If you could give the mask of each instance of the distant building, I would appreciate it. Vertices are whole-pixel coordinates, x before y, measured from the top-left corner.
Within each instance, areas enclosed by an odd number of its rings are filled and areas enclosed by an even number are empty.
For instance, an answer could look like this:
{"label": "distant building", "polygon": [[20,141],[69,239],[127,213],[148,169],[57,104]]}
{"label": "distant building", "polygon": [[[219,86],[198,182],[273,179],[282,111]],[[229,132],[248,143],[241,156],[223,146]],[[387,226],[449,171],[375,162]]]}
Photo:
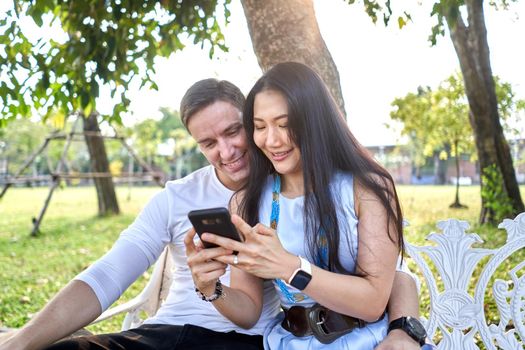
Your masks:
{"label": "distant building", "polygon": [[525,139],[516,139],[509,141],[509,146],[511,150],[511,154],[514,160],[514,164],[516,175],[518,182],[522,184],[525,183]]}
{"label": "distant building", "polygon": [[376,160],[386,167],[397,184],[412,184],[411,180],[413,171],[412,161],[408,151],[406,151],[404,147],[395,145],[386,145],[382,146],[376,146],[366,147]]}
{"label": "distant building", "polygon": [[[372,146],[366,147],[376,160],[380,162],[390,173],[397,184],[455,184],[458,180],[461,185],[479,184],[480,180],[479,163],[472,161],[469,154],[464,154],[460,155],[460,173],[456,175],[456,161],[454,157],[444,160],[440,160],[437,154],[433,157],[427,157],[425,164],[421,167],[416,167],[410,155],[408,148],[403,145],[385,145],[381,146]],[[525,184],[525,139],[517,139],[508,141],[514,161],[514,166],[518,183]]]}

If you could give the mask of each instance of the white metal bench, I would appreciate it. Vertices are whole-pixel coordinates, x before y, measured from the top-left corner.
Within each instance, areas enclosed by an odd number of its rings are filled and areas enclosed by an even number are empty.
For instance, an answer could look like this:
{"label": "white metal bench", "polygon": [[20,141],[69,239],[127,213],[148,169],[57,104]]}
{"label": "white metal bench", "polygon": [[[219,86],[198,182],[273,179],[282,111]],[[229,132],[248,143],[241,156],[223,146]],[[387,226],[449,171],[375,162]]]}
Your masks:
{"label": "white metal bench", "polygon": [[[429,335],[437,344],[439,349],[477,349],[476,336],[482,341],[487,349],[521,350],[525,348],[525,261],[519,261],[506,272],[506,280],[494,279],[494,274],[503,263],[507,263],[510,256],[525,248],[525,213],[521,213],[513,220],[505,219],[498,227],[505,230],[507,236],[506,243],[495,249],[472,247],[473,244],[481,244],[483,240],[475,233],[467,233],[469,226],[468,222],[451,219],[438,222],[437,226],[442,232],[429,234],[426,239],[436,244],[419,246],[406,243],[408,255],[414,260],[423,276],[429,293],[430,303],[429,317],[423,321]],[[127,313],[121,329],[139,326],[142,321],[140,316],[144,311],[147,316],[153,315],[166,297],[171,281],[171,260],[168,247],[157,262],[149,282],[139,296],[124,304],[108,310],[94,322],[98,322],[123,312]],[[487,297],[494,299],[498,310],[498,323],[488,320],[484,308]],[[436,273],[432,273],[431,265],[435,266]],[[474,270],[480,273],[473,277]]]}
{"label": "white metal bench", "polygon": [[[506,280],[493,278],[495,272],[509,262],[509,257],[525,248],[525,213],[521,213],[514,220],[506,219],[497,227],[506,231],[507,239],[503,245],[494,249],[487,249],[471,245],[484,243],[476,233],[466,233],[470,225],[466,222],[453,219],[438,222],[437,226],[442,232],[429,234],[426,239],[437,243],[433,245],[419,246],[407,244],[407,252],[416,263],[423,274],[430,297],[430,308],[429,317],[425,324],[429,337],[433,339],[440,333],[442,338],[438,345],[438,349],[478,349],[475,337],[479,336],[487,349],[523,350],[525,346],[525,261],[519,261],[509,269],[503,272]],[[487,319],[485,312],[485,301],[492,298],[497,306],[499,319],[497,324]],[[430,258],[438,273],[434,274],[424,256]],[[477,265],[479,273],[473,277]]]}

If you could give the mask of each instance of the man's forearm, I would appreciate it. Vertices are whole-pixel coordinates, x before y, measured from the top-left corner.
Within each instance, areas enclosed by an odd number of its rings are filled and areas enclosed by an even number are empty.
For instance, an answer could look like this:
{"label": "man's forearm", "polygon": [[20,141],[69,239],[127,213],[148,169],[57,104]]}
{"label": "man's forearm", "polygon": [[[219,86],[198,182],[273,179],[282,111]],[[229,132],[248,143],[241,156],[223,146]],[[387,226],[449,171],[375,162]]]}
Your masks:
{"label": "man's forearm", "polygon": [[419,299],[415,282],[411,276],[403,272],[398,271],[395,276],[391,295],[389,300],[388,307],[389,321],[392,321],[400,317],[409,316],[419,318]]}
{"label": "man's forearm", "polygon": [[30,321],[4,344],[0,344],[0,350],[35,349],[40,349],[62,338],[87,325],[101,314],[101,309],[100,304],[93,290],[85,283],[81,281],[73,280],[63,289]]}
{"label": "man's forearm", "polygon": [[[392,290],[388,305],[389,322],[405,316],[419,317],[419,306],[417,288],[415,283],[411,276],[403,272],[398,271],[395,276]],[[404,331],[400,329],[395,329],[388,333],[387,337],[376,347],[376,350],[397,350],[420,349],[420,345]]]}

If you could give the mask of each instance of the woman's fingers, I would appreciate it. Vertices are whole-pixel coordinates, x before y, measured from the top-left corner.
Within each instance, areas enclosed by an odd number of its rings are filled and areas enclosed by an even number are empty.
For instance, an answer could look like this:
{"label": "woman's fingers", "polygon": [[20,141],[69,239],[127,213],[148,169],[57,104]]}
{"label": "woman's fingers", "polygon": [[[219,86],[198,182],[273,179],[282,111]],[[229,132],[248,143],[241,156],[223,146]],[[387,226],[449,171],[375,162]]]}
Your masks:
{"label": "woman's fingers", "polygon": [[226,264],[233,266],[238,266],[243,264],[244,260],[242,261],[241,262],[242,258],[238,256],[240,255],[238,254],[233,254],[231,255],[224,255],[217,258],[217,261]]}
{"label": "woman's fingers", "polygon": [[276,231],[273,229],[262,224],[258,223],[253,229],[256,233],[267,236],[274,236],[276,235]]}
{"label": "woman's fingers", "polygon": [[217,245],[223,248],[228,249],[232,251],[244,251],[245,249],[245,245],[241,242],[224,237],[215,234],[209,233],[206,233],[202,234],[201,239],[207,242],[216,244]]}
{"label": "woman's fingers", "polygon": [[249,239],[255,234],[254,229],[239,216],[237,215],[232,215],[232,222],[236,227],[239,232],[243,235],[245,240]]}
{"label": "woman's fingers", "polygon": [[239,232],[243,234],[245,238],[245,242],[240,242],[214,234],[208,233],[201,234],[201,240],[216,244],[229,250],[238,252],[238,255],[224,255],[218,256],[214,259],[228,265],[236,267],[262,278],[272,278],[278,274],[282,264],[280,258],[284,252],[276,233],[275,230],[261,224],[252,227],[243,220],[238,215],[232,215],[232,221]]}
{"label": "woman's fingers", "polygon": [[223,255],[227,255],[232,254],[232,251],[224,248],[223,247],[205,248],[200,240],[195,243],[195,238],[196,232],[194,228],[191,228],[186,234],[184,239],[184,243],[186,248],[186,254],[189,258],[197,253],[200,253],[201,260],[209,260],[213,259],[218,256]]}
{"label": "woman's fingers", "polygon": [[[200,236],[202,240],[211,243],[213,243],[227,249],[230,249],[234,251],[244,251],[244,243],[224,237],[211,233],[204,233]],[[245,242],[251,240],[251,239],[255,233],[253,232],[253,228],[249,225],[241,218],[237,215],[232,215],[232,221],[236,227],[238,231],[243,237]]]}
{"label": "woman's fingers", "polygon": [[207,248],[191,254],[187,254],[188,259],[187,261],[190,268],[192,268],[201,264],[207,263],[214,260],[217,260],[218,257],[226,255],[229,256],[234,252],[232,250],[221,247],[216,247],[214,248]]}

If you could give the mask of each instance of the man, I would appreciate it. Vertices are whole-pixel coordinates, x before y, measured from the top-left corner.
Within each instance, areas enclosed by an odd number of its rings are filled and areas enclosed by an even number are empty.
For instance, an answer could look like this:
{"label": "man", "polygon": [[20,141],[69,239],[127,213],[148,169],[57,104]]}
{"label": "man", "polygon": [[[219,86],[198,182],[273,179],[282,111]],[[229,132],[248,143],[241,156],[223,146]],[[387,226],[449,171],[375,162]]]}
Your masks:
{"label": "man", "polygon": [[[85,326],[95,319],[120,296],[129,285],[154,263],[166,245],[170,244],[175,266],[172,285],[168,298],[155,315],[137,329],[113,334],[83,337],[58,342],[48,349],[193,349],[261,348],[261,336],[266,324],[278,311],[278,300],[271,286],[265,289],[264,309],[260,320],[251,330],[240,329],[220,315],[210,302],[203,301],[195,292],[191,274],[187,265],[183,237],[192,226],[186,216],[190,210],[211,207],[227,206],[232,193],[242,186],[248,174],[249,166],[246,151],[246,137],[241,121],[241,112],[245,96],[230,82],[207,79],[193,84],[182,99],[180,110],[182,121],[196,141],[210,164],[180,180],[168,182],[165,188],[150,201],[132,224],[124,231],[108,253],[85,271],[80,274],[62,290],[26,325],[0,346],[0,350],[27,349],[41,349]],[[392,296],[390,315],[391,319],[401,316],[417,316],[417,295],[411,279],[402,273],[397,273],[395,289]],[[382,345],[383,349],[418,349],[417,343],[400,330],[393,330]],[[221,282],[229,284],[229,271],[225,270]]]}

